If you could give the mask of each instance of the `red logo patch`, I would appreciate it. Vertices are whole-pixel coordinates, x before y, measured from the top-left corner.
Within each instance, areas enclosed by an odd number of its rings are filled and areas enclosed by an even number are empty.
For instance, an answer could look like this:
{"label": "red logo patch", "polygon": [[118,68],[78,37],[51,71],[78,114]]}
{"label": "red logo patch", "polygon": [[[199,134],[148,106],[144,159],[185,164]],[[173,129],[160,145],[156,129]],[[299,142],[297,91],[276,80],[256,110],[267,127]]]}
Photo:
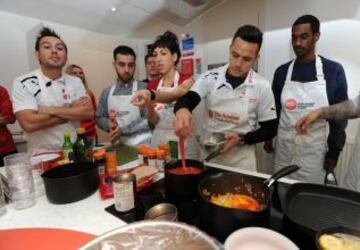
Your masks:
{"label": "red logo patch", "polygon": [[289,99],[285,101],[285,108],[288,110],[293,110],[297,108],[297,101],[294,99]]}

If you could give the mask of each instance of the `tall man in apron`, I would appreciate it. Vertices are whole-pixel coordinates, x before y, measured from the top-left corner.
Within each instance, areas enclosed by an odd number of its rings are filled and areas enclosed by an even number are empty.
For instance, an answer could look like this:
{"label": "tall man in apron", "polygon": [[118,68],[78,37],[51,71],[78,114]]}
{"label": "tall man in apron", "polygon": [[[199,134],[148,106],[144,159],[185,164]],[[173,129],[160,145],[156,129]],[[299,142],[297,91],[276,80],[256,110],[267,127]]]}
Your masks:
{"label": "tall man in apron", "polygon": [[[348,99],[347,92],[347,84],[345,74],[341,65],[335,62],[319,56],[315,52],[315,47],[320,35],[320,23],[316,17],[307,15],[297,18],[292,27],[292,46],[297,58],[281,66],[275,72],[273,83],[273,89],[279,120],[277,138],[275,148],[275,171],[290,164],[296,164],[301,168],[289,178],[315,183],[324,183],[326,173],[333,176],[333,170],[336,165],[340,153],[344,145],[346,137],[345,130],[347,122],[343,120],[318,121],[309,129],[307,135],[299,135],[295,129],[296,122],[303,116],[315,109],[337,103]],[[267,150],[271,149],[271,145],[267,144]],[[330,129],[328,134],[327,123]],[[329,177],[330,181],[334,180]]]}
{"label": "tall man in apron", "polygon": [[[330,120],[328,119],[338,120],[358,118],[360,117],[360,94],[354,100],[350,100],[339,103],[335,105],[330,106],[317,109],[311,112],[297,122],[296,127],[297,131],[301,134],[306,134],[308,129],[309,129],[320,120]],[[358,131],[355,141],[353,151],[348,169],[343,181],[344,187],[355,191],[360,192],[360,131]]]}
{"label": "tall man in apron", "polygon": [[[146,83],[135,80],[134,77],[136,63],[136,55],[133,49],[127,46],[118,46],[113,53],[113,65],[117,75],[117,82],[103,90],[99,99],[99,103],[96,115],[96,121],[98,126],[103,130],[109,133],[109,138],[112,143],[121,142],[122,144],[134,146],[140,143],[145,143],[149,142],[151,135],[146,116],[145,111],[136,107],[131,104],[131,98],[132,94],[141,89],[146,89],[147,85]],[[110,116],[112,112],[114,116],[113,122]]]}
{"label": "tall man in apron", "polygon": [[14,111],[17,118],[26,135],[28,151],[32,151],[45,145],[55,145],[59,147],[63,144],[64,131],[70,131],[73,142],[76,137],[75,127],[78,127],[81,120],[90,119],[94,117],[94,112],[91,105],[91,102],[87,96],[84,86],[79,78],[62,73],[63,66],[65,65],[67,58],[67,48],[63,40],[53,30],[44,27],[39,33],[35,45],[36,55],[40,64],[40,68],[23,76],[17,77],[14,81],[12,91],[12,95]]}
{"label": "tall man in apron", "polygon": [[246,25],[239,28],[235,34],[229,49],[229,64],[219,68],[206,72],[195,82],[190,91],[178,100],[175,107],[176,115],[174,125],[177,134],[183,136],[188,137],[191,133],[192,116],[191,111],[197,106],[201,99],[205,101],[207,115],[204,122],[205,132],[216,133],[223,133],[227,139],[221,155],[212,160],[211,162],[233,167],[237,167],[242,169],[256,171],[256,166],[255,149],[254,144],[272,138],[276,132],[275,124],[276,118],[274,99],[271,89],[270,83],[258,74],[252,69],[258,58],[262,40],[262,33],[257,27],[250,25]]}

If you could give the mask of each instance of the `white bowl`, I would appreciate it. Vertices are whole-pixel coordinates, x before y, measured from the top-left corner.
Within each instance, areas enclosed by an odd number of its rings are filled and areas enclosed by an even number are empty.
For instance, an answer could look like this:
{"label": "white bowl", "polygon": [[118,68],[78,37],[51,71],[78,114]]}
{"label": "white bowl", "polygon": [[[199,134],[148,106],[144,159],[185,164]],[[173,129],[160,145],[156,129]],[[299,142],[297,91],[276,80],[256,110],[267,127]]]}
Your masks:
{"label": "white bowl", "polygon": [[228,250],[281,250],[299,250],[299,248],[291,241],[287,238],[281,234],[269,229],[258,227],[247,227],[235,231],[226,239],[225,244],[225,249]]}

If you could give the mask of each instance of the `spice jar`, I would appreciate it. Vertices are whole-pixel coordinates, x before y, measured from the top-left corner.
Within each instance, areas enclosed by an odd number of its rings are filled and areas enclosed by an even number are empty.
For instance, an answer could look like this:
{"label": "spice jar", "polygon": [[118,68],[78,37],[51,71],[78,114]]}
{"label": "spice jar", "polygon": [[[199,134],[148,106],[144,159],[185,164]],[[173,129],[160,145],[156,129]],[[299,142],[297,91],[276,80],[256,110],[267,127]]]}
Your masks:
{"label": "spice jar", "polygon": [[160,149],[158,150],[163,150],[165,151],[165,155],[166,161],[169,161],[170,159],[170,149],[169,144],[165,143],[160,143],[162,144],[159,144],[158,148]]}
{"label": "spice jar", "polygon": [[105,172],[107,176],[115,176],[116,174],[117,168],[117,164],[116,151],[113,149],[109,149],[107,150],[106,151],[106,157]]}
{"label": "spice jar", "polygon": [[137,148],[138,159],[139,161],[139,165],[147,165],[147,162],[146,162],[144,157],[146,157],[146,151],[148,147],[144,144],[140,144]]}
{"label": "spice jar", "polygon": [[155,149],[149,148],[148,151],[148,166],[152,167],[156,167],[157,153]]}
{"label": "spice jar", "polygon": [[105,171],[105,163],[106,153],[105,149],[99,149],[101,150],[96,151],[93,153],[94,161],[95,166],[99,169],[98,170],[99,175],[104,175]]}
{"label": "spice jar", "polygon": [[156,151],[156,164],[157,168],[159,171],[160,172],[164,172],[164,168],[166,163],[166,152],[167,151],[163,150],[160,149]]}

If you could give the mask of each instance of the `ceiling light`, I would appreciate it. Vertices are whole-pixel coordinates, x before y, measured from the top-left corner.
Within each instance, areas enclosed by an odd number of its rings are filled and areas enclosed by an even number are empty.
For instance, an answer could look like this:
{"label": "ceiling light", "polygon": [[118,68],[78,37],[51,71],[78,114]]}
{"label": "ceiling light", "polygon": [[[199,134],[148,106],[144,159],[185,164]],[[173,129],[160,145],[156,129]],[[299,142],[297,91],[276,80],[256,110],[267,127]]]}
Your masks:
{"label": "ceiling light", "polygon": [[117,10],[118,9],[114,6],[111,6],[110,10],[113,12],[116,12]]}

